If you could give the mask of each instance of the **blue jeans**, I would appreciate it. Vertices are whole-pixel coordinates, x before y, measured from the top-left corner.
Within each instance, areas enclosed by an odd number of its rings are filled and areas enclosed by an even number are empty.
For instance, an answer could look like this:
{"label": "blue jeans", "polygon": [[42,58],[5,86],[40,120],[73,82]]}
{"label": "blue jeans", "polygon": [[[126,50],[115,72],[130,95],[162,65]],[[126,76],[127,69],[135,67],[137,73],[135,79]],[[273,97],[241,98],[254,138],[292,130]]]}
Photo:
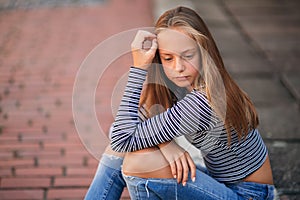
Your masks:
{"label": "blue jeans", "polygon": [[247,199],[260,200],[267,199],[265,200],[274,199],[274,195],[275,189],[273,185],[268,185],[249,182],[242,182],[235,184],[230,184],[226,185],[217,181],[204,172],[197,169],[196,177],[196,181],[193,183],[190,179],[185,186],[177,183],[175,179],[165,179],[151,178],[145,179],[137,177],[123,175],[126,182],[132,200],[142,200],[146,199],[157,200],[165,199],[184,200],[195,200],[199,199],[204,200],[224,200]]}
{"label": "blue jeans", "polygon": [[119,200],[126,184],[122,176],[121,170],[121,166],[123,162],[123,158],[122,157],[112,156],[114,155],[103,154],[103,155],[100,161],[97,171],[85,197],[85,200]]}

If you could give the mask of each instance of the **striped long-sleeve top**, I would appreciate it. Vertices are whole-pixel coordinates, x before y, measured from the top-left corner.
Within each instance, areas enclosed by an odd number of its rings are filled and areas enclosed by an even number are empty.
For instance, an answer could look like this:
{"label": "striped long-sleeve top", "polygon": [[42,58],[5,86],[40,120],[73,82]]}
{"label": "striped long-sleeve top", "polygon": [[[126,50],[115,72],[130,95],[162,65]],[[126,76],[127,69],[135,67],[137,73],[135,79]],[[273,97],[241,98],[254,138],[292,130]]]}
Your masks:
{"label": "striped long-sleeve top", "polygon": [[194,146],[201,150],[209,174],[217,180],[226,183],[232,183],[243,179],[258,169],[265,161],[267,154],[267,149],[259,133],[256,129],[251,130],[245,138],[240,140],[237,135],[236,131],[232,128],[231,133],[232,137],[230,146],[227,142],[227,133],[223,123],[217,116],[211,107],[205,95],[198,91],[194,90],[187,94],[186,96],[162,113],[140,122],[138,113],[140,96],[144,81],[146,80],[147,71],[134,67],[130,67],[128,80],[119,109],[112,127],[111,138],[111,145],[113,150],[123,152],[134,151],[154,146],[171,140],[176,137],[184,135]]}

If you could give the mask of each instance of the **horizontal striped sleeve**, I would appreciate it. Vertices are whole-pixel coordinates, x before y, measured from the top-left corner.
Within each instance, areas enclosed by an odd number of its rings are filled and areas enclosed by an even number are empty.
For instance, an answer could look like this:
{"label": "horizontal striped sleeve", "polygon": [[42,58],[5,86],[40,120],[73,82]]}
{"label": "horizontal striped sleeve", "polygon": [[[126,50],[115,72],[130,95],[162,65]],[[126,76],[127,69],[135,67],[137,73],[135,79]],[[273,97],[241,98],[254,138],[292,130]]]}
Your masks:
{"label": "horizontal striped sleeve", "polygon": [[206,130],[212,128],[215,121],[215,117],[206,97],[202,94],[196,91],[192,91],[179,101],[172,107],[160,114],[141,122],[138,117],[138,108],[141,92],[146,75],[146,71],[137,68],[131,67],[129,72],[128,83],[127,83],[115,121],[113,125],[111,136],[111,146],[113,150],[121,152],[134,151],[154,146],[171,140],[176,137]]}

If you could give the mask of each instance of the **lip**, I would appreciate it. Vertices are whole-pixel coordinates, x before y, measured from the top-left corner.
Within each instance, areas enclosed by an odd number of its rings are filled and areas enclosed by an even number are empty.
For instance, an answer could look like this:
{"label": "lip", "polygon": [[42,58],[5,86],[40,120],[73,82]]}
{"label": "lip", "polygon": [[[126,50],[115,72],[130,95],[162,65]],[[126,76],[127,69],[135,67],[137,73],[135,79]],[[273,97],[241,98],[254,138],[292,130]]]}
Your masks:
{"label": "lip", "polygon": [[185,81],[189,79],[189,76],[178,76],[174,78],[177,80],[180,81]]}

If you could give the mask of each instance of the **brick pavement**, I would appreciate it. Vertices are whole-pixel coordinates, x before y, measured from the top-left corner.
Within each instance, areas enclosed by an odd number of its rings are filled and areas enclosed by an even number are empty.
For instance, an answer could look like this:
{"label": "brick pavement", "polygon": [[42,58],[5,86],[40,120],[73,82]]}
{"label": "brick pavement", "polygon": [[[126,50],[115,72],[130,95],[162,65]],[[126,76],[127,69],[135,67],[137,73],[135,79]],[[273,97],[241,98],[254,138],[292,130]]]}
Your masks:
{"label": "brick pavement", "polygon": [[[81,0],[76,3],[64,4],[72,1],[11,1],[2,1],[0,3],[0,109],[0,199],[82,199],[94,175],[98,161],[85,148],[75,130],[72,114],[72,91],[76,73],[82,61],[97,44],[113,34],[136,27],[152,25],[152,5],[150,0],[111,0],[103,1]],[[123,72],[127,70],[128,58],[124,58],[118,72]],[[102,86],[115,84],[116,79],[106,79]],[[108,101],[97,101],[97,107],[110,106]],[[111,122],[112,118],[111,114],[106,117],[105,127]],[[101,92],[106,93],[111,87],[102,87]],[[124,192],[122,199],[129,199],[128,192]],[[57,2],[54,4],[48,4],[44,2]],[[99,110],[101,116],[106,113]],[[114,72],[110,70],[111,77]]]}
{"label": "brick pavement", "polygon": [[[41,5],[39,0],[24,1],[20,0],[11,1],[0,0],[0,80],[0,199],[82,199],[97,167],[97,160],[84,148],[74,128],[71,110],[71,94],[75,75],[84,57],[102,40],[115,33],[135,27],[152,24],[150,1],[125,0],[116,2],[107,0],[100,3],[94,0],[79,0],[75,3],[61,4],[62,1],[44,1]],[[245,0],[196,0],[181,2],[176,0],[168,2],[160,2],[153,11],[162,10],[162,4],[177,3],[194,6],[207,22],[217,41],[226,65],[233,76],[250,95],[257,107],[261,120],[260,130],[269,148],[275,183],[281,194],[281,199],[299,199],[299,113],[300,91],[299,87],[299,0],[282,1],[271,0],[265,1],[255,0],[250,2]],[[122,58],[114,65],[126,67],[113,72],[106,71],[111,75],[100,81],[100,91],[109,91],[116,81],[118,76],[126,71],[128,60]],[[97,109],[102,111],[97,116],[106,116],[102,125],[107,129],[112,118],[109,108],[109,100],[100,95],[96,99]],[[125,193],[123,199],[130,198]]]}

